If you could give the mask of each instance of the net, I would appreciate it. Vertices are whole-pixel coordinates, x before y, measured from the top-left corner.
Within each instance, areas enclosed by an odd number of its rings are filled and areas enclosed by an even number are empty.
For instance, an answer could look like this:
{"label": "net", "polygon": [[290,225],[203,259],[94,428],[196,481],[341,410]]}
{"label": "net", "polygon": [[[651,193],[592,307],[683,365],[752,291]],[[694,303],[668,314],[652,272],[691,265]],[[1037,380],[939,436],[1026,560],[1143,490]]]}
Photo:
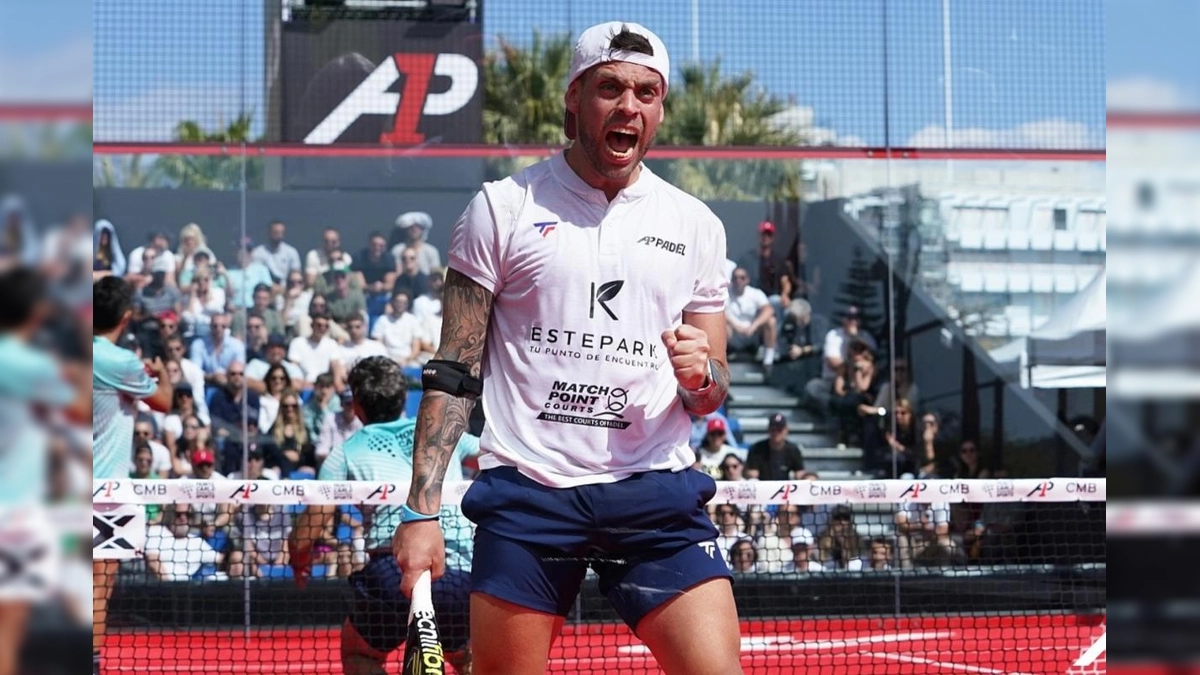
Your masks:
{"label": "net", "polygon": [[[715,547],[733,568],[741,628],[742,660],[746,673],[1083,673],[1104,671],[1105,581],[1105,480],[1104,479],[722,482],[708,509],[720,533]],[[106,673],[341,672],[338,635],[348,612],[358,611],[355,574],[379,556],[368,548],[363,533],[379,510],[400,505],[406,486],[366,482],[130,480],[95,484],[94,553],[97,558],[117,558],[105,654]],[[590,573],[550,657],[549,673],[659,673],[650,651],[618,620]],[[333,517],[314,548],[312,578],[302,590],[295,585],[286,556],[286,540],[305,505],[324,505]],[[472,524],[454,512],[469,483],[447,484],[443,519],[451,571],[468,572]],[[449,602],[456,590],[434,588],[443,637],[466,631],[466,617]],[[389,660],[389,672],[398,672],[400,649]]]}

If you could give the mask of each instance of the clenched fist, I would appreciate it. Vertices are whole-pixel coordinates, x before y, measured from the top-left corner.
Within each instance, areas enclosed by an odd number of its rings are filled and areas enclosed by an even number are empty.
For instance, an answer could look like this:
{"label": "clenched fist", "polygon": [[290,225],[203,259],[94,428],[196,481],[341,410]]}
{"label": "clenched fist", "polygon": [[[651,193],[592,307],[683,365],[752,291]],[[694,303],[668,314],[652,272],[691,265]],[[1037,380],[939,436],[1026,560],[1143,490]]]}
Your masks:
{"label": "clenched fist", "polygon": [[701,329],[687,324],[682,324],[672,331],[665,331],[661,336],[678,382],[683,389],[694,391],[704,387],[709,373],[709,347],[707,333]]}

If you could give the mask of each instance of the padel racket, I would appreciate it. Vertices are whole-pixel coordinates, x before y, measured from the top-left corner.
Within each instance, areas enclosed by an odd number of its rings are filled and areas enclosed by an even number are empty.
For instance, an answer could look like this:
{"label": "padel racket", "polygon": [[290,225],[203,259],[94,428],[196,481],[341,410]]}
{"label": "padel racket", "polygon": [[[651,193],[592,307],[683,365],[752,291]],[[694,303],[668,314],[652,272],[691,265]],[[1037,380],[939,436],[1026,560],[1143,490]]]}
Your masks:
{"label": "padel racket", "polygon": [[418,577],[413,589],[408,619],[408,628],[402,670],[403,675],[445,675],[445,659],[440,641],[440,634],[432,601],[431,576],[429,571],[425,571]]}

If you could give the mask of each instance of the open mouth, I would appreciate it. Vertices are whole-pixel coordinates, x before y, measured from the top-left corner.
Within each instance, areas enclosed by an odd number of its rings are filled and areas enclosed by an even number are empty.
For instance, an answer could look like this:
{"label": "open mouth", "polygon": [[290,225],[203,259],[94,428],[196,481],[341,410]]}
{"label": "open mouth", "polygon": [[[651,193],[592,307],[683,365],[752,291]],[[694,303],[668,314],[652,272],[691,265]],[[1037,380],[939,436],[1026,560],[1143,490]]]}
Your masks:
{"label": "open mouth", "polygon": [[606,133],[605,137],[606,145],[610,152],[615,158],[623,160],[632,158],[638,142],[638,136],[636,132],[626,131],[617,131],[613,130]]}

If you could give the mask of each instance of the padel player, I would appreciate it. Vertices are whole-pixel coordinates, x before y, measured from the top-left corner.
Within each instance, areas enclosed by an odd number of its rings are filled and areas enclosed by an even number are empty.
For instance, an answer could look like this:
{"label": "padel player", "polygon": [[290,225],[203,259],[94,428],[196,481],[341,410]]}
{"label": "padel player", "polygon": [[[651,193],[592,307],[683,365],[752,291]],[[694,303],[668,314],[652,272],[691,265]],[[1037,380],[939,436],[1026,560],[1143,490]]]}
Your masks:
{"label": "padel player", "polygon": [[730,381],[725,359],[726,246],[723,224],[703,203],[666,182],[640,163],[663,119],[670,67],[663,41],[639,24],[612,22],[587,29],[575,44],[566,96],[565,134],[575,141],[566,151],[498,182],[485,183],[453,229],[443,301],[443,333],[438,355],[423,368],[424,397],[419,411],[412,487],[393,546],[409,592],[418,572],[429,569],[436,579],[445,569],[442,534],[437,522],[443,479],[476,397],[482,392],[486,423],[481,442],[481,474],[463,497],[462,512],[477,525],[471,599],[472,643],[475,675],[542,675],[551,646],[590,566],[598,573],[600,589],[669,675],[739,674],[739,629],[728,569],[715,545],[717,532],[702,507],[716,493],[714,479],[692,469],[689,412],[702,416],[720,407]]}
{"label": "padel player", "polygon": [[[355,413],[365,426],[332,451],[321,466],[318,479],[330,481],[362,480],[395,483],[401,489],[411,481],[414,419],[402,419],[408,384],[399,365],[386,357],[374,356],[359,361],[348,376]],[[401,573],[389,545],[401,518],[400,507],[380,507],[373,511],[364,505],[366,546],[370,558],[365,568],[352,574],[349,580],[355,592],[353,609],[343,625],[341,649],[344,672],[348,675],[382,675],[387,657],[406,639],[408,600],[401,592]],[[441,509],[441,521],[452,534],[448,548],[449,571],[433,584],[433,601],[440,619],[442,647],[448,660],[460,674],[468,671],[470,657],[468,647],[469,574],[473,545],[470,525],[456,506]],[[289,553],[298,583],[304,584],[310,571],[312,548],[337,513],[334,505],[310,505],[295,523],[289,542]],[[466,435],[457,444],[447,474],[450,480],[462,481],[461,460],[478,452],[477,438]]]}
{"label": "padel player", "polygon": [[[93,480],[128,478],[138,400],[142,400],[154,411],[166,413],[171,409],[173,390],[161,359],[143,363],[135,353],[116,345],[126,331],[132,313],[133,287],[123,279],[109,276],[96,281],[93,288]],[[100,674],[100,655],[106,628],[107,605],[117,574],[118,562],[114,560],[94,560],[93,565],[93,674]]]}

